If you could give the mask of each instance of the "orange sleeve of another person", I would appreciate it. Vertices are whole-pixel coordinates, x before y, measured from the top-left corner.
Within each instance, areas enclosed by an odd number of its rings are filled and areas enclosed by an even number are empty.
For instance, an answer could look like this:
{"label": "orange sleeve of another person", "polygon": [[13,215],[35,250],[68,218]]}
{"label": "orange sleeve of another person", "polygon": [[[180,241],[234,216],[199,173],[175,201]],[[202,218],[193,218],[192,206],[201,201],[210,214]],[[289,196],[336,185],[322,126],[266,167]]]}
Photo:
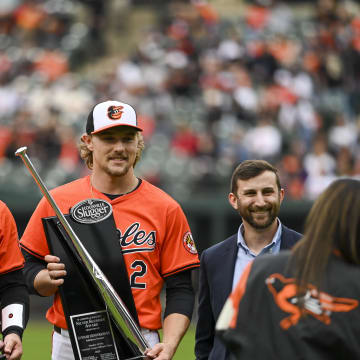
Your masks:
{"label": "orange sleeve of another person", "polygon": [[234,310],[234,313],[229,326],[231,328],[235,328],[237,320],[240,302],[245,292],[246,287],[248,278],[251,270],[252,265],[251,261],[246,267],[235,289],[230,296]]}
{"label": "orange sleeve of another person", "polygon": [[7,206],[0,200],[0,274],[2,274],[20,269],[24,266],[24,259],[20,251],[18,235],[16,224],[13,216]]}

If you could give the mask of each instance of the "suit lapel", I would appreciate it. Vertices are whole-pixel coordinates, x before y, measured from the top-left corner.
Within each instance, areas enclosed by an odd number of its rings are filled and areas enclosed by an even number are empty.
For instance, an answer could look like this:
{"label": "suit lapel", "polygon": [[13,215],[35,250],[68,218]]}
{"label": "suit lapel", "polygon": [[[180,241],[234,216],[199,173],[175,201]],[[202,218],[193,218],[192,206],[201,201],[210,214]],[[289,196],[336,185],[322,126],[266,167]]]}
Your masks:
{"label": "suit lapel", "polygon": [[219,263],[220,265],[219,270],[222,274],[222,284],[219,284],[218,289],[219,292],[218,295],[219,302],[218,303],[219,307],[217,316],[221,310],[232,290],[233,277],[234,273],[235,263],[237,255],[237,237],[235,234],[234,237],[229,241],[224,250],[219,256]]}

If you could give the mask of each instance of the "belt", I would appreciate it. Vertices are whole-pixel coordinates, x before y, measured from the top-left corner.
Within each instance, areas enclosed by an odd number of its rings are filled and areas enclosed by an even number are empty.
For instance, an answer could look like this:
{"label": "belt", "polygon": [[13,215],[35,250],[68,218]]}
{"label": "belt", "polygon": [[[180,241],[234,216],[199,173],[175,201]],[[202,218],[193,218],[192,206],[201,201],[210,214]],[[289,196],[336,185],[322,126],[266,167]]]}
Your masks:
{"label": "belt", "polygon": [[69,336],[68,335],[68,330],[64,329],[61,328],[55,325],[54,326],[53,328],[55,332],[61,335]]}
{"label": "belt", "polygon": [[54,326],[54,331],[60,334],[61,334],[61,328],[55,325]]}

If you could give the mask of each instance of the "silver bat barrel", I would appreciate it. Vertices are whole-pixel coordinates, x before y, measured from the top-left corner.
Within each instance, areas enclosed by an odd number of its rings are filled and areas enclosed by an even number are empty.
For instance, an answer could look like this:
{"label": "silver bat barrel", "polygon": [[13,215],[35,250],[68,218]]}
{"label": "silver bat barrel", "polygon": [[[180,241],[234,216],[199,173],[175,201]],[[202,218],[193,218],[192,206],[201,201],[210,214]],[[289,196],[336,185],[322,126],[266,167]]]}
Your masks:
{"label": "silver bat barrel", "polygon": [[121,299],[112,286],[104,274],[88,252],[62,213],[37,172],[31,161],[26,153],[28,147],[20,147],[15,153],[16,156],[20,156],[29,171],[45,197],[51,206],[72,242],[87,270],[94,282],[110,314],[119,330],[124,336],[125,339],[129,339],[134,345],[135,343],[145,358],[145,350],[150,347],[146,340],[142,334],[140,329]]}

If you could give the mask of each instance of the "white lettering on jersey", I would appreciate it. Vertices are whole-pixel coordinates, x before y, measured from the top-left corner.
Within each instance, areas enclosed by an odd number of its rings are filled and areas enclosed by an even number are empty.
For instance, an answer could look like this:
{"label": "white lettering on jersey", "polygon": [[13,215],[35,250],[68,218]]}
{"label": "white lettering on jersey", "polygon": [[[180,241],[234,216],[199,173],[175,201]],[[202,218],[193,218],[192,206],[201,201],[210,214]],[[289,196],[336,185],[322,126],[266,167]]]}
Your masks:
{"label": "white lettering on jersey", "polygon": [[119,235],[119,239],[123,254],[129,253],[140,252],[145,252],[154,251],[156,244],[156,232],[152,231],[148,234],[143,230],[139,230],[140,224],[137,222],[129,226],[123,234],[122,234],[120,229],[117,229]]}

